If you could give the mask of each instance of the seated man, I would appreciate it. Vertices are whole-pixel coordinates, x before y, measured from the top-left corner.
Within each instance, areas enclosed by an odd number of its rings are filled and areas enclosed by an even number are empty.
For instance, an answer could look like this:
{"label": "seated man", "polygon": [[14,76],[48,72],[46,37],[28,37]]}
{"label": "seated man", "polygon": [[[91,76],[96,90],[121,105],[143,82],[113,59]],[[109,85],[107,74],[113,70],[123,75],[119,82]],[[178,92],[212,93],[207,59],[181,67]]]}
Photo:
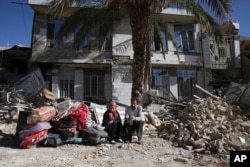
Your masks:
{"label": "seated man", "polygon": [[105,128],[105,132],[106,130],[109,135],[109,141],[111,144],[115,144],[116,143],[115,140],[119,142],[123,142],[122,138],[121,140],[122,127],[122,123],[119,112],[117,110],[117,104],[115,102],[111,101],[108,106],[108,110],[104,113],[103,118],[102,126],[106,127]]}
{"label": "seated man", "polygon": [[143,120],[142,106],[138,105],[136,99],[132,98],[131,101],[131,105],[127,107],[126,106],[125,113],[125,120],[124,125],[126,137],[126,140],[130,142],[131,144],[132,140],[132,134],[135,129],[137,134],[138,139],[138,143],[140,144],[142,143],[141,138],[142,140],[143,126],[144,123]]}

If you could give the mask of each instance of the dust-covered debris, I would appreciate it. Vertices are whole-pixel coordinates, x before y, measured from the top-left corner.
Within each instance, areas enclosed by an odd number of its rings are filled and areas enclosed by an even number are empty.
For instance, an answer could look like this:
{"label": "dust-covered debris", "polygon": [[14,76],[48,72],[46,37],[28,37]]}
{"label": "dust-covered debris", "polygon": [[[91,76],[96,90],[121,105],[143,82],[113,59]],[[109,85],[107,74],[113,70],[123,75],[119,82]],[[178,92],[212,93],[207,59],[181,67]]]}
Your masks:
{"label": "dust-covered debris", "polygon": [[[219,153],[228,154],[232,150],[246,150],[250,148],[250,132],[249,128],[250,124],[249,118],[241,108],[240,106],[227,104],[223,99],[217,99],[209,97],[202,99],[197,99],[190,101],[185,109],[177,114],[174,119],[171,120],[163,121],[161,125],[156,128],[160,131],[160,137],[164,138],[173,142],[173,145],[197,152],[214,153]],[[169,113],[165,113],[167,118]],[[162,116],[163,118],[162,113],[158,113]]]}

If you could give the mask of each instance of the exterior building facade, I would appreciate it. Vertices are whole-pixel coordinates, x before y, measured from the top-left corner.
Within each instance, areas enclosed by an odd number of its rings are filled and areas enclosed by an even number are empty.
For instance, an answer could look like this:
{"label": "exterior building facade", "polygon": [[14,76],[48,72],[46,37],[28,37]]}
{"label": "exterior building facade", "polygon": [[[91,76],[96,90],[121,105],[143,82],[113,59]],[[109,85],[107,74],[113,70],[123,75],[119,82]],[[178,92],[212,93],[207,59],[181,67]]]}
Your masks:
{"label": "exterior building facade", "polygon": [[241,62],[242,66],[241,70],[242,78],[245,82],[249,82],[250,80],[250,73],[247,71],[250,71],[250,37],[240,36],[240,44]]}
{"label": "exterior building facade", "polygon": [[[61,20],[50,19],[47,15],[46,8],[47,0],[29,0],[29,4],[35,12],[32,39],[32,56],[31,61],[34,66],[39,65],[49,83],[50,87],[56,98],[68,97],[79,100],[97,102],[101,99],[108,100],[112,99],[126,105],[130,103],[132,83],[132,74],[131,76],[133,55],[131,28],[127,20],[123,20],[115,29],[114,33],[104,40],[102,37],[92,36],[86,38],[81,50],[74,50],[73,45],[74,33],[64,38],[63,41],[56,41],[55,37],[62,23]],[[166,32],[161,31],[161,38],[165,55],[164,57],[158,41],[154,40],[151,45],[152,57],[151,56],[152,72],[152,81],[148,91],[162,97],[168,97],[170,93],[175,99],[180,100],[190,99],[194,95],[203,96],[202,92],[196,91],[193,85],[197,84],[206,89],[213,88],[208,84],[212,79],[212,69],[219,68],[227,69],[227,59],[220,57],[219,61],[212,56],[218,53],[211,49],[214,42],[204,34],[206,33],[201,33],[201,29],[194,16],[187,14],[185,10],[178,10],[170,7],[162,11],[162,14],[168,22],[168,27],[175,36],[178,46],[178,55],[171,40],[167,37]],[[234,58],[235,65],[237,65],[238,51],[236,51],[229,56]],[[232,43],[228,43],[226,49],[230,49]],[[237,47],[237,41],[233,41],[234,47]],[[217,64],[223,61],[224,66]]]}
{"label": "exterior building facade", "polygon": [[228,87],[231,82],[238,82],[242,77],[241,68],[242,68],[241,64],[242,58],[240,52],[240,41],[238,33],[239,29],[239,23],[231,20],[221,25],[221,29],[223,36],[223,43],[219,44],[213,39],[206,36],[202,41],[203,45],[204,67],[206,74],[206,81],[207,85],[206,89],[214,93],[218,90],[221,92]]}

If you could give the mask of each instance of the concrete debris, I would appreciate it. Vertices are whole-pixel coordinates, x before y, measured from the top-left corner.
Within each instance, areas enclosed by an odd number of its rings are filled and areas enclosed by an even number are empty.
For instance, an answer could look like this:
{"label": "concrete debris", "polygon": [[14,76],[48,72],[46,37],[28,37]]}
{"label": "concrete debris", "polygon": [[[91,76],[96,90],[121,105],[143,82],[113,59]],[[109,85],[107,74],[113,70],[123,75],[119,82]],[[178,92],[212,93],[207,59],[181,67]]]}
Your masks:
{"label": "concrete debris", "polygon": [[0,132],[2,132],[2,130],[7,126],[4,124],[0,124]]}
{"label": "concrete debris", "polygon": [[157,127],[161,125],[161,121],[160,120],[154,113],[149,111],[149,113],[148,111],[145,115],[144,113],[144,117],[147,117],[147,120],[149,120],[153,126]]}
{"label": "concrete debris", "polygon": [[[159,137],[161,137],[167,140],[172,141],[174,146],[182,147],[188,150],[192,150],[199,153],[216,153],[227,154],[231,151],[236,150],[245,150],[250,149],[250,123],[248,114],[242,110],[240,106],[235,105],[231,105],[223,100],[225,99],[212,97],[206,98],[195,99],[188,102],[187,106],[182,110],[177,113],[175,111],[175,117],[169,117],[170,111],[168,112],[161,111],[152,113],[153,112],[149,112],[145,114],[146,119],[144,127],[145,127],[144,131],[153,130],[154,128],[149,128],[149,124],[153,125],[159,133]],[[178,159],[178,161],[185,161],[182,159]]]}
{"label": "concrete debris", "polygon": [[192,162],[192,160],[182,157],[178,157],[173,160],[181,162],[188,164],[191,164]]}

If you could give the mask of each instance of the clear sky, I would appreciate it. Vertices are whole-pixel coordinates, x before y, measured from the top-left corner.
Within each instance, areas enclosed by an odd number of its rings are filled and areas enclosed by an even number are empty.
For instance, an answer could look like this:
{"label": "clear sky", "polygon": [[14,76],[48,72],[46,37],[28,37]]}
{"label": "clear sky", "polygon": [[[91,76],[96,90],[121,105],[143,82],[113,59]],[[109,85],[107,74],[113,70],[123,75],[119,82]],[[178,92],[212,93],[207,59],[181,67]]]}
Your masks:
{"label": "clear sky", "polygon": [[[28,0],[0,0],[0,46],[11,46],[18,45],[31,46],[31,34],[32,30],[33,14],[34,13],[32,9],[27,5]],[[27,4],[18,4],[12,2],[25,3]]]}
{"label": "clear sky", "polygon": [[[19,4],[22,3],[27,3],[29,0],[0,0],[0,46],[11,46],[18,45],[31,46],[31,37],[33,17],[33,10],[26,4]],[[231,16],[233,20],[240,22],[240,28],[239,35],[246,36],[250,37],[250,0],[233,0],[233,12]]]}

